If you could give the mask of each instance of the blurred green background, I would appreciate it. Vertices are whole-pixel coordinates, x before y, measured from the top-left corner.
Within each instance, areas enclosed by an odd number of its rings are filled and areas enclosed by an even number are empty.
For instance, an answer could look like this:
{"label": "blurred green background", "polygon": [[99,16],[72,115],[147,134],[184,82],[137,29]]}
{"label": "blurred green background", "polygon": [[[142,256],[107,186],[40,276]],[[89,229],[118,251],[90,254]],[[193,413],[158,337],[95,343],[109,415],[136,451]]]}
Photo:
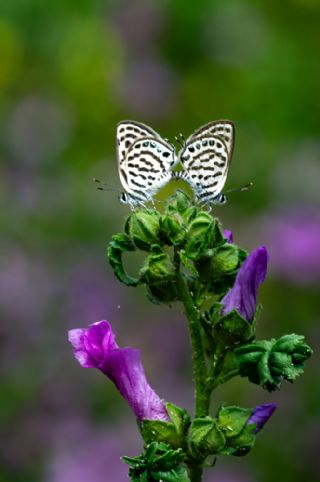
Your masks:
{"label": "blurred green background", "polygon": [[[171,308],[150,306],[142,290],[123,287],[115,278],[105,258],[107,244],[112,234],[120,230],[129,208],[119,203],[117,192],[99,193],[91,181],[95,175],[120,189],[115,154],[115,123],[126,118],[144,122],[172,140],[180,131],[186,136],[206,122],[226,117],[236,124],[236,144],[227,187],[236,187],[253,180],[255,185],[248,193],[231,195],[227,205],[214,209],[226,228],[233,229],[235,241],[248,250],[265,243],[271,253],[269,276],[260,293],[265,308],[258,331],[260,337],[296,332],[304,334],[316,352],[302,379],[271,395],[239,379],[218,390],[212,403],[215,411],[221,402],[251,406],[273,400],[279,408],[260,436],[254,451],[243,459],[220,458],[215,468],[206,474],[206,481],[227,482],[318,481],[320,477],[319,347],[320,207],[320,93],[320,4],[318,0],[226,0],[169,0],[160,2],[144,0],[55,0],[2,0],[0,7],[0,306],[1,383],[0,388],[0,480],[6,482],[119,482],[127,480],[126,467],[119,460],[120,454],[135,455],[142,448],[132,415],[112,385],[98,373],[81,369],[74,359],[66,338],[67,330],[106,318],[111,322],[121,344],[140,347],[148,378],[161,397],[187,408],[192,408],[191,366],[187,330],[178,306]],[[175,189],[174,183],[160,192],[162,200]]]}

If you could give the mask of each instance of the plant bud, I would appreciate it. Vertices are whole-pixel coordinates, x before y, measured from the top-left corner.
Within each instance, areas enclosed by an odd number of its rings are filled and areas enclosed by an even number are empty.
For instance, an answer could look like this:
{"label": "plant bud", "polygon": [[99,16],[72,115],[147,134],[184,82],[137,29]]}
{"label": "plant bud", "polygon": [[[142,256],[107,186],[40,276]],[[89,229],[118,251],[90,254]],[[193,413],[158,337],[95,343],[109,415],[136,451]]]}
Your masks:
{"label": "plant bud", "polygon": [[125,225],[125,230],[137,248],[146,251],[150,251],[152,245],[159,243],[160,221],[160,214],[157,210],[143,209],[139,209],[131,214],[128,218]]}
{"label": "plant bud", "polygon": [[140,281],[147,285],[149,299],[155,303],[169,303],[178,299],[174,277],[175,276],[174,267],[168,254],[161,251],[162,252],[153,253],[149,255],[145,262],[143,267],[140,271]]}
{"label": "plant bud", "polygon": [[233,285],[239,266],[246,257],[246,253],[235,245],[226,243],[216,249],[212,249],[209,256],[200,260],[196,263],[196,267],[203,282],[207,283],[209,290],[218,294],[226,292]]}
{"label": "plant bud", "polygon": [[185,255],[190,259],[194,260],[198,260],[205,252],[208,248],[212,247],[213,240],[214,236],[214,226],[215,224],[213,218],[207,213],[201,210],[194,219],[190,222],[187,232],[187,242],[185,248]]}
{"label": "plant bud", "polygon": [[207,416],[208,417],[195,418],[191,425],[189,436],[189,441],[192,454],[194,458],[199,459],[199,461],[203,461],[207,456],[219,453],[221,452],[225,445],[225,438],[223,432],[217,424],[217,420]]}
{"label": "plant bud", "polygon": [[168,245],[183,246],[186,235],[186,225],[181,215],[177,212],[172,212],[171,214],[167,214],[162,217],[160,222],[161,228],[161,235],[165,241]]}

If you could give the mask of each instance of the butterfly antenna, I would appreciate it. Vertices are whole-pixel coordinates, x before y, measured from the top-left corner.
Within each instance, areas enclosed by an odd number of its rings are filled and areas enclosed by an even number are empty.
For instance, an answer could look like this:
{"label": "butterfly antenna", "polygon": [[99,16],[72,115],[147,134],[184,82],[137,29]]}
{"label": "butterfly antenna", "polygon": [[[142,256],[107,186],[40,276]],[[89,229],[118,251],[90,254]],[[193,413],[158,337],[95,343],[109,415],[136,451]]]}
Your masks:
{"label": "butterfly antenna", "polygon": [[164,139],[167,143],[171,145],[171,147],[175,148],[175,146],[171,140],[167,138],[164,138]]}
{"label": "butterfly antenna", "polygon": [[112,187],[106,183],[96,178],[93,178],[93,182],[97,183],[100,185],[96,188],[99,190],[103,191],[107,191],[122,192],[118,189],[116,189]]}
{"label": "butterfly antenna", "polygon": [[243,192],[248,190],[252,187],[254,183],[253,182],[249,182],[249,183],[239,188],[237,188],[231,189],[226,191],[226,193],[235,192]]}
{"label": "butterfly antenna", "polygon": [[185,147],[186,142],[185,138],[182,133],[179,133],[180,142],[183,148],[184,147]]}

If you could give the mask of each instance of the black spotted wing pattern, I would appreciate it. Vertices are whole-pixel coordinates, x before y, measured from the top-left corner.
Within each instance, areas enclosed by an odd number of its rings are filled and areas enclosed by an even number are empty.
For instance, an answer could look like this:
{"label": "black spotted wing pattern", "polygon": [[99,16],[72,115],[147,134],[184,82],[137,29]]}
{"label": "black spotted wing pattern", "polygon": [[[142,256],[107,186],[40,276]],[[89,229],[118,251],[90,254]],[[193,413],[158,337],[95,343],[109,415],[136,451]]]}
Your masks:
{"label": "black spotted wing pattern", "polygon": [[179,153],[179,158],[185,170],[178,176],[189,183],[199,201],[206,203],[214,202],[218,199],[226,181],[232,155],[234,142],[234,125],[229,121],[216,121],[208,124],[195,131],[187,140],[184,146]]}
{"label": "black spotted wing pattern", "polygon": [[176,157],[173,146],[162,139],[157,133],[147,126],[133,121],[124,121],[118,124],[117,133],[118,166],[120,179],[127,196],[128,201],[132,206],[150,200],[157,191],[171,179],[171,170],[176,161]]}

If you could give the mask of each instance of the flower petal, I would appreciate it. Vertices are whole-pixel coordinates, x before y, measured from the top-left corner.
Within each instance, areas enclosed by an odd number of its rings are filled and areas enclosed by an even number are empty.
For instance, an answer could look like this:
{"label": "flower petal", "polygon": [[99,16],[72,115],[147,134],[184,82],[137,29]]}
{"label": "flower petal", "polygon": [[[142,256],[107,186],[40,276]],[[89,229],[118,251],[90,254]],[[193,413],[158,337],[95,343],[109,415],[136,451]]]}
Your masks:
{"label": "flower petal", "polygon": [[252,321],[256,310],[258,290],[260,285],[264,280],[266,276],[268,260],[268,253],[266,247],[263,246],[252,251],[243,263],[238,272],[234,285],[224,297],[221,302],[223,305],[222,314],[226,314],[235,309],[248,321]]}
{"label": "flower petal", "polygon": [[278,405],[271,403],[269,404],[265,404],[258,406],[256,406],[252,414],[247,423],[248,425],[252,424],[256,424],[256,433],[260,431],[271,416],[276,409]]}
{"label": "flower petal", "polygon": [[168,422],[169,418],[163,402],[150,386],[147,381],[140,357],[140,351],[129,347],[115,350],[110,353],[102,370],[115,384],[123,397],[125,398],[139,420],[149,419],[154,420],[164,420]]}

